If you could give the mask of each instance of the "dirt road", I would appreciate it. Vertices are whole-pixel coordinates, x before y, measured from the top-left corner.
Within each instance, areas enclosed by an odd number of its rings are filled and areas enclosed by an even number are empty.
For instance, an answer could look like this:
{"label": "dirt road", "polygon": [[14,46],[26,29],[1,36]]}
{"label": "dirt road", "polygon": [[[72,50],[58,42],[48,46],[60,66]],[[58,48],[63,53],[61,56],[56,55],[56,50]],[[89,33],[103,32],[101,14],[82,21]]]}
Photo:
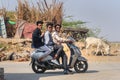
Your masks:
{"label": "dirt road", "polygon": [[5,75],[5,80],[120,80],[120,62],[88,62],[89,64],[89,68],[87,72],[85,73],[76,73],[69,75],[64,75],[62,71],[63,70],[51,70],[47,71],[43,74],[35,74],[32,70],[30,65],[29,67],[29,62],[10,62],[6,61],[8,62],[0,62],[0,67],[4,67]]}

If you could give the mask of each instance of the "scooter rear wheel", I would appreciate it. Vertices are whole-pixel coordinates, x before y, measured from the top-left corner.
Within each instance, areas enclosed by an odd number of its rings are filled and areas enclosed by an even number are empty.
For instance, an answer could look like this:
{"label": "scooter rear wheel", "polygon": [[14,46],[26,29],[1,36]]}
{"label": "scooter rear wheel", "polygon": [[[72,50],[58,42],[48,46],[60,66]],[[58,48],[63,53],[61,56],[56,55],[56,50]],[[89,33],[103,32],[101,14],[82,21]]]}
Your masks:
{"label": "scooter rear wheel", "polygon": [[77,60],[74,66],[75,71],[78,73],[86,72],[88,68],[88,64],[87,61],[81,61]]}
{"label": "scooter rear wheel", "polygon": [[42,68],[37,65],[34,63],[32,65],[32,70],[36,73],[43,73],[47,70],[44,68]]}

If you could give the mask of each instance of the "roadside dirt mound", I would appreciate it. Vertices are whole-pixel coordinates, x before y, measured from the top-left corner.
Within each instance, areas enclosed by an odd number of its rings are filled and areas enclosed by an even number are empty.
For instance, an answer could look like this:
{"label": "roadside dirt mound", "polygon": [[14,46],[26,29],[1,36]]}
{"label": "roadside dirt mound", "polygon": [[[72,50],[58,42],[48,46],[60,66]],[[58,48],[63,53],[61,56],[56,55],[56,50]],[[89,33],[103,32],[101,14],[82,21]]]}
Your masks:
{"label": "roadside dirt mound", "polygon": [[[4,39],[0,38],[0,61],[8,60],[21,61],[19,62],[23,61],[27,61],[30,60],[30,55],[33,50],[31,47],[31,39]],[[102,55],[98,56],[92,55],[87,55],[85,51],[86,50],[81,48],[85,47],[84,43],[82,42],[75,42],[75,45],[79,47],[81,51],[82,55],[83,56],[89,60],[87,61],[92,61],[96,62],[97,61],[102,62],[109,61],[120,62],[120,43],[110,43],[111,47],[110,53],[112,53],[108,56],[100,56]],[[63,44],[64,48],[65,51],[68,57],[69,60],[70,57],[70,51],[66,44]],[[92,52],[94,49],[95,48],[90,48],[89,52],[92,53]]]}
{"label": "roadside dirt mound", "polygon": [[6,39],[0,38],[0,61],[10,60],[21,61],[28,61],[30,58],[30,54],[32,50],[31,47],[31,39]]}

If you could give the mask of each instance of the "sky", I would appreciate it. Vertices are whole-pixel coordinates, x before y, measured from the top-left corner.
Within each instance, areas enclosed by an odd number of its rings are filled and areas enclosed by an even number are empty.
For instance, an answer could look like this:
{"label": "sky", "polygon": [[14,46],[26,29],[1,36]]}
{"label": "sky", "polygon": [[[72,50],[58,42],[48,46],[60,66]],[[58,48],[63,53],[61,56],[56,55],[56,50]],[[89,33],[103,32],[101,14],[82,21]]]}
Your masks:
{"label": "sky", "polygon": [[[75,20],[79,20],[87,22],[85,25],[89,28],[99,28],[101,31],[99,37],[103,37],[109,41],[120,41],[120,35],[119,37],[120,33],[120,0],[60,0],[58,1],[63,1],[64,3],[64,12],[65,16],[73,16],[72,19]],[[9,10],[15,10],[15,8],[17,5],[17,0],[0,0],[0,8],[2,7],[1,3]],[[36,0],[30,0],[28,1],[33,1],[33,2]],[[49,0],[48,0],[46,1],[51,1]]]}

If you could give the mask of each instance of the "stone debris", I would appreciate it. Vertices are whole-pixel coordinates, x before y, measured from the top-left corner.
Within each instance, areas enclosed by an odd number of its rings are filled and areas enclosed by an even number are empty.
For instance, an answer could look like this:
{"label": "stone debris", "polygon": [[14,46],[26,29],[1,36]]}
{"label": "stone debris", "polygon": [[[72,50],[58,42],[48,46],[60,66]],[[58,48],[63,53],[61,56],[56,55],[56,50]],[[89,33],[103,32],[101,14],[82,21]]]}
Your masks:
{"label": "stone debris", "polygon": [[0,61],[10,60],[17,61],[21,61],[19,62],[24,61],[28,61],[30,58],[30,54],[33,49],[31,47],[31,39],[6,39],[0,38],[0,44],[2,44],[2,47],[0,49]]}

